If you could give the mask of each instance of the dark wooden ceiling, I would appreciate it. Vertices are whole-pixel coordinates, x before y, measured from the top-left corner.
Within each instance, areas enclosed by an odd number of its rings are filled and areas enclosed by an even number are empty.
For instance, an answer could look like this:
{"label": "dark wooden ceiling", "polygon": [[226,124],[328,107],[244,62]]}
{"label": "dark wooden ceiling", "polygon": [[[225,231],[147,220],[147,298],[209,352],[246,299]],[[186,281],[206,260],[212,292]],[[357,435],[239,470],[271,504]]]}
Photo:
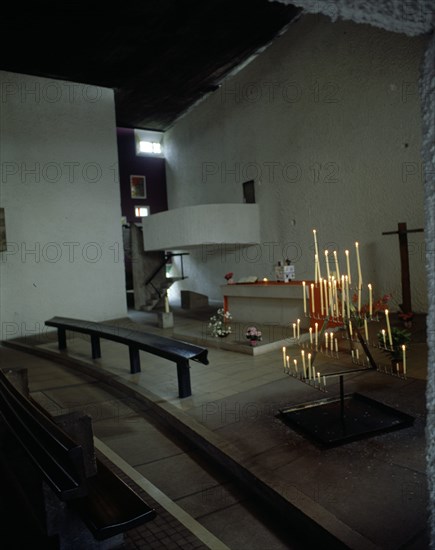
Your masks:
{"label": "dark wooden ceiling", "polygon": [[119,6],[107,3],[97,7],[91,2],[63,2],[42,1],[30,6],[16,2],[2,8],[0,23],[0,70],[59,79],[110,88],[115,92],[116,122],[118,126],[163,131],[169,128],[176,119],[207,93],[216,89],[223,77],[269,42],[298,15],[300,10],[294,6],[267,0],[137,0],[124,2]]}

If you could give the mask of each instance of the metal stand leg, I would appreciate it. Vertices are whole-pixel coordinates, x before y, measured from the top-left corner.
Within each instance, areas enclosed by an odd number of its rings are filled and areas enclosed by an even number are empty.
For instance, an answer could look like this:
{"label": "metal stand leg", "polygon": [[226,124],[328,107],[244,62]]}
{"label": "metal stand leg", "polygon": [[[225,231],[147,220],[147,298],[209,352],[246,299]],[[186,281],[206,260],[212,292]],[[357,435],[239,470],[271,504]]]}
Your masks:
{"label": "metal stand leg", "polygon": [[58,346],[59,350],[66,349],[67,345],[66,344],[66,330],[62,328],[58,328]]}
{"label": "metal stand leg", "polygon": [[95,335],[91,335],[91,339],[92,357],[93,359],[100,358],[101,356],[100,339],[99,337]]}
{"label": "metal stand leg", "polygon": [[188,397],[192,394],[191,390],[190,371],[189,361],[181,361],[177,363],[177,372],[179,393],[179,397],[182,398]]}
{"label": "metal stand leg", "polygon": [[137,373],[141,371],[139,349],[131,346],[129,347],[130,365],[130,370],[132,374]]}

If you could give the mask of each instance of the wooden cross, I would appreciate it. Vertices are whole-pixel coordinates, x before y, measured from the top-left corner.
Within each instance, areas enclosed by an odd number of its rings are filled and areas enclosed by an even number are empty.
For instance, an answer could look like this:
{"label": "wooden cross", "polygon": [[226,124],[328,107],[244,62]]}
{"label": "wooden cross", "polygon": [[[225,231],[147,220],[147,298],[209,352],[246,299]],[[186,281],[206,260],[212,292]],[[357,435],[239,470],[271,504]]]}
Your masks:
{"label": "wooden cross", "polygon": [[408,243],[407,234],[415,232],[423,232],[425,229],[419,229],[407,230],[407,223],[398,223],[398,231],[383,232],[382,235],[398,234],[399,238],[400,255],[401,265],[402,296],[402,304],[398,304],[404,313],[412,313],[411,298],[410,275],[409,266]]}

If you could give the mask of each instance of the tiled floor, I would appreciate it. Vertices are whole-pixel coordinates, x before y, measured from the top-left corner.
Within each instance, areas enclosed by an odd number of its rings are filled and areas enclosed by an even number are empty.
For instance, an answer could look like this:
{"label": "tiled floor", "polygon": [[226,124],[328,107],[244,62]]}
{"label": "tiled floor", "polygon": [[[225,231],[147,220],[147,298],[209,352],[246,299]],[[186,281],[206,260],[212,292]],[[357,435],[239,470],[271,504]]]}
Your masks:
{"label": "tiled floor", "polygon": [[[118,344],[102,341],[102,359],[90,360],[88,339],[71,334],[66,353],[59,354],[55,341],[45,338],[31,343],[33,351],[69,364],[63,369],[41,357],[29,356],[31,389],[45,407],[55,412],[80,407],[91,415],[97,440],[109,455],[147,487],[148,494],[164,495],[164,502],[173,507],[171,513],[180,523],[193,521],[188,529],[204,547],[217,548],[221,544],[233,549],[252,549],[311,548],[310,534],[318,535],[322,545],[335,543],[339,547],[369,549],[428,548],[425,449],[425,386],[427,357],[422,323],[415,327],[415,338],[409,350],[407,380],[377,372],[360,372],[346,376],[345,393],[358,392],[413,416],[415,421],[411,427],[325,449],[285,425],[276,415],[278,409],[339,395],[338,379],[328,384],[327,393],[284,374],[280,350],[255,356],[222,348],[218,341],[208,339],[210,365],[191,363],[192,397],[179,399],[175,366],[163,359],[141,353],[142,372],[133,375],[129,373],[128,350]],[[156,314],[132,312],[130,319],[114,320],[120,324],[186,340],[202,337],[210,311],[206,309],[197,312],[175,311],[174,328],[159,329]],[[330,355],[318,356],[317,367],[324,373],[337,368],[337,358]],[[340,352],[340,364],[352,365],[347,355]],[[298,349],[289,339],[288,352],[296,356]],[[3,359],[13,353],[9,348],[0,348]]]}

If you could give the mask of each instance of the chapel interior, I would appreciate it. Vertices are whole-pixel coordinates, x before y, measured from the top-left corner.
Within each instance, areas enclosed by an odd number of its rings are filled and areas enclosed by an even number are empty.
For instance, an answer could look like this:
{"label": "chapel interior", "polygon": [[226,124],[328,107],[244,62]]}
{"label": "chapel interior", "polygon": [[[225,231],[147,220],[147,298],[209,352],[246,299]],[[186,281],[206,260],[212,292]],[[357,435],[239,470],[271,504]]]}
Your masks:
{"label": "chapel interior", "polygon": [[435,137],[434,4],[427,0],[402,3],[294,0],[167,0],[104,8],[106,19],[96,7],[75,3],[2,8],[0,78],[0,467],[5,483],[0,495],[1,548],[49,548],[275,550],[327,547],[345,550],[419,550],[435,548],[434,348]]}

